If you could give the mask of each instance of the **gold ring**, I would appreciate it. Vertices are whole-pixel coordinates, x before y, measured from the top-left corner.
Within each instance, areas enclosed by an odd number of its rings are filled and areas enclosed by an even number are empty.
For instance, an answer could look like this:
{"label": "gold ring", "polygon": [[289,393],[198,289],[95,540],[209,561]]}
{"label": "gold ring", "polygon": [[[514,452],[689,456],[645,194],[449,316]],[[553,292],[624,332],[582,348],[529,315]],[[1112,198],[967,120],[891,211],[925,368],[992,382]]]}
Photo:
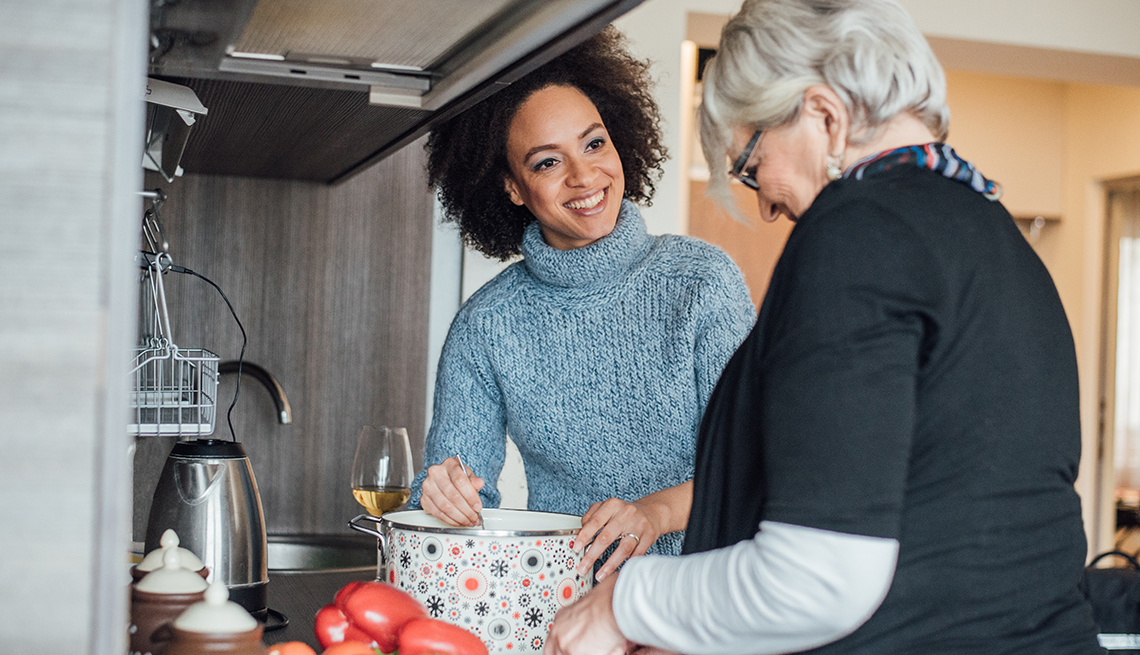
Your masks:
{"label": "gold ring", "polygon": [[619,536],[619,540],[627,537],[631,537],[635,539],[637,545],[641,544],[640,543],[640,539],[636,534],[632,533],[625,533]]}

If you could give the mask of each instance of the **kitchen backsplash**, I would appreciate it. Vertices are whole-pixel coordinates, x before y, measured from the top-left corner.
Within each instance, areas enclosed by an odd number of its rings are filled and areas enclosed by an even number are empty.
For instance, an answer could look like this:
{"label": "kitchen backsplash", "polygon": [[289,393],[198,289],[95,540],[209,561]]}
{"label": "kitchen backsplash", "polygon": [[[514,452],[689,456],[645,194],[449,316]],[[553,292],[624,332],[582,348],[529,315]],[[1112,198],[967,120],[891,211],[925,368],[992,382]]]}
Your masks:
{"label": "kitchen backsplash", "polygon": [[[189,175],[169,183],[154,175],[147,176],[147,189],[162,187],[169,198],[160,212],[174,262],[208,276],[226,292],[249,335],[245,358],[264,367],[279,380],[293,409],[293,424],[279,426],[271,399],[263,387],[245,375],[233,417],[234,430],[252,462],[270,533],[340,533],[360,510],[351,496],[349,475],[357,434],[364,423],[407,427],[417,468],[421,465],[426,393],[428,297],[432,226],[432,196],[426,184],[421,140],[344,183],[333,187],[318,183],[217,176]],[[225,361],[239,357],[241,333],[214,288],[191,276],[168,274],[166,283],[174,340],[179,346],[208,348]],[[138,541],[145,530],[151,495],[172,442],[171,438],[139,438],[135,457],[134,534]],[[215,438],[230,438],[225,416],[233,395],[235,376],[224,376],[219,386]]]}

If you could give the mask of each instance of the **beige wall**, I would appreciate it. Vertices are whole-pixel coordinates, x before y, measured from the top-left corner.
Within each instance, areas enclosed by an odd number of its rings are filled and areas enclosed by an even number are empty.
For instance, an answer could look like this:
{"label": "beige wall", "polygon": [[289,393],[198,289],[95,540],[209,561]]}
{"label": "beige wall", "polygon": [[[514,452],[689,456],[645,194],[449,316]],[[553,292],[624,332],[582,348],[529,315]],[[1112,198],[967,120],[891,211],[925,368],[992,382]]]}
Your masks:
{"label": "beige wall", "polygon": [[[1063,174],[1065,218],[1058,227],[1059,254],[1051,269],[1070,317],[1076,339],[1081,378],[1084,456],[1078,487],[1086,501],[1093,497],[1096,479],[1096,454],[1098,445],[1104,270],[1104,235],[1105,215],[1103,182],[1140,174],[1140,89],[1074,84],[1068,86],[1066,97],[1066,154]],[[1094,545],[1105,550],[1111,531],[1111,479],[1106,479],[1103,486],[1108,494],[1099,507],[1099,517],[1093,515],[1097,509],[1085,503],[1086,526],[1096,530]],[[1105,452],[1112,453],[1111,443],[1107,443]]]}
{"label": "beige wall", "polygon": [[1140,57],[1140,40],[1135,37],[1140,22],[1140,3],[1131,0],[961,0],[898,0],[926,35],[1046,48]]}
{"label": "beige wall", "polygon": [[947,91],[952,113],[949,143],[964,157],[971,161],[987,176],[1000,182],[1005,187],[1002,201],[1014,216],[1037,216],[1058,217],[1062,212],[1062,164],[1063,160],[1066,84],[1001,76],[951,72],[947,73]]}

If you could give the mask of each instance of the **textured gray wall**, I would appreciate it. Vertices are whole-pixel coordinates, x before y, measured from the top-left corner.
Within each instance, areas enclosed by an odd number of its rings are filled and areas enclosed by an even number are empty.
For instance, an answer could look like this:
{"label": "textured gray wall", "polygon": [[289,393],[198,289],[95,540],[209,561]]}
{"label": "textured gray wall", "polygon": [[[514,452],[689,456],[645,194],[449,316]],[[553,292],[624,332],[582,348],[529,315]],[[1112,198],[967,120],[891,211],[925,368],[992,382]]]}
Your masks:
{"label": "textured gray wall", "polygon": [[[174,261],[209,277],[225,291],[249,335],[246,359],[267,368],[283,386],[293,410],[294,424],[278,426],[268,392],[245,375],[233,416],[236,435],[248,454],[259,486],[269,533],[347,533],[346,521],[362,511],[352,498],[349,477],[357,433],[364,424],[407,427],[417,465],[422,457],[426,393],[429,291],[432,230],[432,195],[426,184],[422,141],[416,142],[341,185],[189,174],[168,184],[156,176],[147,176],[147,188],[162,187],[169,196],[161,214]],[[227,361],[238,358],[241,334],[216,291],[197,278],[169,273],[166,283],[174,340],[181,347],[207,348]],[[135,536],[143,540],[150,498],[172,441],[168,438],[140,438],[135,459]],[[220,384],[215,438],[230,438],[225,416],[234,392],[234,376],[226,376]]]}

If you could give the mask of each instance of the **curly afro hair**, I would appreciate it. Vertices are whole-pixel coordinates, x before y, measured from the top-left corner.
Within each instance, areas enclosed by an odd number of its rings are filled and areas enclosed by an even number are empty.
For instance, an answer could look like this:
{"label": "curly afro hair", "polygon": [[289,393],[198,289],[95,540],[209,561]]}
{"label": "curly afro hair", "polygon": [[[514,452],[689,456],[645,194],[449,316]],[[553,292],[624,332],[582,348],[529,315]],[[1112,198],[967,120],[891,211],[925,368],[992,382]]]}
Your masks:
{"label": "curly afro hair", "polygon": [[625,176],[625,198],[649,206],[668,153],[662,142],[659,110],[650,93],[652,83],[648,62],[636,59],[628,50],[624,36],[611,26],[464,112],[432,129],[427,143],[429,184],[437,187],[447,220],[457,223],[464,241],[489,257],[505,260],[519,254],[525,227],[536,219],[525,206],[513,205],[503,186],[509,171],[506,148],[509,126],[520,106],[536,91],[552,86],[572,86],[584,93],[595,105],[619,155]]}

